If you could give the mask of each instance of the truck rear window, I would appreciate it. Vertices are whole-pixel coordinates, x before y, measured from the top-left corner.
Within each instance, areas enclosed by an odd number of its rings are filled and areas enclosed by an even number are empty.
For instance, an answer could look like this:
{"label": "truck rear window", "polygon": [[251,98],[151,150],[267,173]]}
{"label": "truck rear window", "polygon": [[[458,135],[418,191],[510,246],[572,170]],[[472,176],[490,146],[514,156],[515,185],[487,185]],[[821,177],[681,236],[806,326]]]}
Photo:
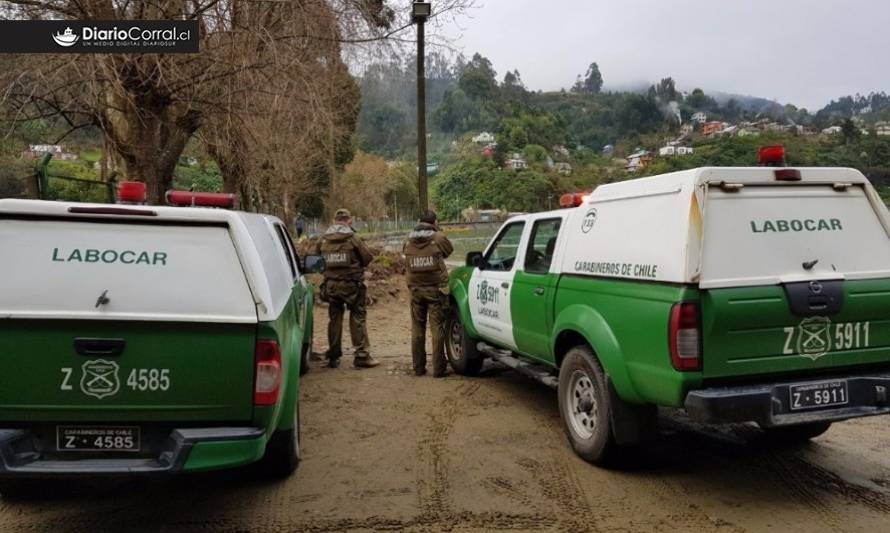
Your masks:
{"label": "truck rear window", "polygon": [[69,318],[211,322],[257,322],[255,305],[228,228],[216,226],[116,223],[77,221],[0,219],[0,244],[3,260],[0,264],[0,315],[25,318]]}
{"label": "truck rear window", "polygon": [[795,279],[844,277],[850,279],[890,276],[890,240],[862,187],[850,187],[840,192],[829,185],[747,186],[738,191],[727,192],[715,187],[709,190],[704,215],[704,238],[701,275],[701,287],[711,287],[773,284]]}

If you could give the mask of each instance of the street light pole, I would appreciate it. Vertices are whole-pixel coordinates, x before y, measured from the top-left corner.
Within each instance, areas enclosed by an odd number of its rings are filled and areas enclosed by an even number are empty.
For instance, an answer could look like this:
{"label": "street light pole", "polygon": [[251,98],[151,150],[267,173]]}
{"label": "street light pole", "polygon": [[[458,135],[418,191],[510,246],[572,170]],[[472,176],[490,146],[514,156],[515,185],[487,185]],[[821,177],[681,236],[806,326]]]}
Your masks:
{"label": "street light pole", "polygon": [[425,23],[431,14],[431,2],[414,2],[412,6],[412,17],[417,26],[417,127],[418,149],[418,206],[421,213],[428,211],[427,147],[426,142],[426,110],[425,65]]}

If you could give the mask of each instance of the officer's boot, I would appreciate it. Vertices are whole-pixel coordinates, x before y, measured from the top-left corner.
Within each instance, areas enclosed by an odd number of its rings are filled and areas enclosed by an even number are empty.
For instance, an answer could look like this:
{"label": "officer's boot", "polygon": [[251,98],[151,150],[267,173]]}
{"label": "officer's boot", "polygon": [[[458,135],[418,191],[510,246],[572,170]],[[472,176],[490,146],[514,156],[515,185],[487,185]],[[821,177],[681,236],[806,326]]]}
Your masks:
{"label": "officer's boot", "polygon": [[373,368],[378,366],[381,364],[375,360],[369,355],[361,357],[357,356],[355,357],[353,366],[358,369],[367,368]]}

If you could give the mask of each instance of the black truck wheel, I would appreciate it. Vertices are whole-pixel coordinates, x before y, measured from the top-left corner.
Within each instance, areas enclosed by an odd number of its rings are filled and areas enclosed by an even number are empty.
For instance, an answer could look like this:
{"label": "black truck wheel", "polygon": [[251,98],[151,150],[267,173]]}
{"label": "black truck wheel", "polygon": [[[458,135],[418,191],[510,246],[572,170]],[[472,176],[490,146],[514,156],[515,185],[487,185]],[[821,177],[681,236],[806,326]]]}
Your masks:
{"label": "black truck wheel", "polygon": [[445,341],[446,355],[450,364],[456,373],[467,376],[474,376],[478,374],[483,366],[484,356],[477,348],[477,341],[470,336],[462,325],[458,310],[453,305],[446,327],[446,337]]}
{"label": "black truck wheel", "polygon": [[301,459],[300,442],[300,425],[299,408],[296,406],[294,427],[288,430],[281,430],[274,433],[267,444],[266,451],[259,465],[261,472],[270,479],[282,479],[291,475],[297,468]]}
{"label": "black truck wheel", "polygon": [[609,461],[616,446],[611,427],[611,402],[605,373],[589,347],[585,346],[578,346],[569,350],[560,368],[558,388],[559,407],[563,428],[574,451],[586,461],[596,464],[604,464]]}

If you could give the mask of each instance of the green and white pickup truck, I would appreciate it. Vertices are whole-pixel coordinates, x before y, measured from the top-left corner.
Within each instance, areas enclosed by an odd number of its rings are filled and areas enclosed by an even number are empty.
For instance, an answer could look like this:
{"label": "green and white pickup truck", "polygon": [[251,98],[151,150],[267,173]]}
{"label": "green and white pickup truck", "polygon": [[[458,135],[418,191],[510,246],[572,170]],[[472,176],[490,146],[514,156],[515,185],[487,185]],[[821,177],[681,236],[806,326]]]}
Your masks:
{"label": "green and white pickup truck", "polygon": [[[312,338],[312,290],[300,273],[300,262],[283,224],[275,217],[218,209],[132,205],[108,205],[0,199],[0,366],[0,477],[4,491],[19,479],[51,477],[166,473],[227,468],[259,461],[269,475],[287,476],[299,462],[299,372]],[[192,198],[186,205],[220,204],[213,195],[183,193]]]}
{"label": "green and white pickup truck", "polygon": [[573,208],[512,218],[505,223],[484,253],[469,253],[466,266],[453,271],[449,280],[454,310],[446,346],[451,365],[468,376],[480,371],[484,356],[492,357],[557,388],[563,426],[575,451],[587,461],[602,463],[623,445],[653,437],[658,406],[685,409],[692,419],[706,423],[751,422],[784,439],[805,440],[825,432],[833,421],[890,413],[890,214],[866,178],[852,168],[703,168],[600,186],[588,196],[577,195]]}

